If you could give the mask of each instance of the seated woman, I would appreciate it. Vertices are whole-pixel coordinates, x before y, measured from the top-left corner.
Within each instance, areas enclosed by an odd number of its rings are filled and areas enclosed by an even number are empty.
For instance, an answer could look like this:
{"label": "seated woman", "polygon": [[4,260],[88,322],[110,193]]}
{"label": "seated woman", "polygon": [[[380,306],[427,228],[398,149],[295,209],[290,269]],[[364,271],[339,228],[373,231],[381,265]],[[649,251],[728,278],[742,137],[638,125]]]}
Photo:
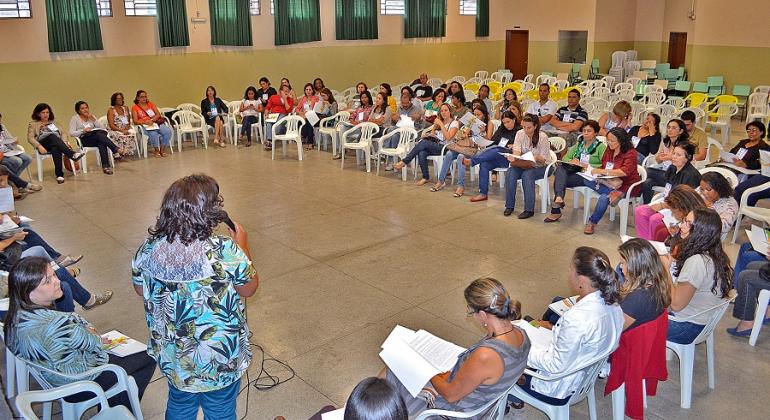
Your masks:
{"label": "seated woman", "polygon": [[[514,140],[512,155],[505,156],[511,165],[507,172],[506,187],[506,198],[504,216],[510,216],[514,211],[518,182],[521,178],[524,197],[524,211],[518,215],[519,220],[529,218],[534,215],[535,197],[535,180],[543,178],[547,164],[551,164],[550,143],[546,134],[540,131],[540,119],[536,115],[526,114],[522,120],[522,130],[518,131]],[[533,154],[534,161],[525,160],[514,158],[529,153]]]}
{"label": "seated woman", "polygon": [[[766,130],[765,126],[759,121],[751,121],[746,126],[748,138],[741,141],[729,151],[737,156],[732,164],[748,169],[759,169],[761,166],[759,150],[770,150],[770,146],[764,141]],[[749,177],[736,186],[735,191],[735,198],[739,203],[745,191],[749,188],[761,185],[770,181],[770,177],[759,174]],[[747,197],[747,206],[755,206],[760,199],[770,198],[770,190],[766,189],[752,194]]]}
{"label": "seated woman", "polygon": [[[501,124],[490,140],[494,143],[486,148],[469,159],[463,159],[463,165],[467,167],[472,167],[479,164],[479,194],[469,199],[472,202],[484,201],[488,199],[488,192],[490,180],[489,173],[495,169],[500,168],[508,168],[510,162],[500,153],[511,153],[513,149],[513,141],[516,137],[516,135],[521,129],[520,118],[513,112],[506,110],[502,115]],[[492,173],[492,182],[496,182],[497,173]]]}
{"label": "seated woman", "polygon": [[599,135],[606,136],[611,129],[617,127],[621,128],[628,132],[631,126],[630,122],[632,118],[632,109],[630,105],[627,101],[618,101],[611,111],[601,116],[598,122],[600,126],[600,130]]}
{"label": "seated woman", "polygon": [[654,246],[646,240],[639,238],[633,238],[620,245],[618,251],[621,259],[620,264],[624,280],[620,289],[620,304],[624,317],[624,330],[629,330],[650,321],[656,320],[671,303],[671,284],[668,278],[669,274],[662,262]]}
{"label": "seated woman", "polygon": [[280,84],[279,90],[285,86],[287,86],[289,90],[288,96],[292,99],[293,102],[296,102],[297,100],[296,94],[289,80],[289,79],[285,77],[281,79]]}
{"label": "seated woman", "polygon": [[[447,95],[450,98],[457,93],[463,93],[463,99],[464,97],[464,89],[462,85],[460,83],[456,81],[452,81],[449,85],[447,89],[448,92]],[[465,100],[463,100],[463,105],[465,102]]]}
{"label": "seated woman", "polygon": [[418,98],[416,96],[414,92],[411,87],[407,86],[405,86],[401,88],[400,93],[400,97],[406,94],[408,95],[413,106],[414,106],[418,109],[423,110],[423,105],[422,101]]}
{"label": "seated woman", "polygon": [[132,156],[138,153],[136,149],[136,133],[132,130],[130,110],[125,106],[124,97],[121,92],[116,92],[111,96],[110,101],[111,106],[107,112],[107,122],[109,130],[108,136],[116,145],[121,152],[121,156]]}
{"label": "seated woman", "polygon": [[217,95],[216,89],[212,86],[208,86],[205,93],[205,97],[201,102],[201,110],[207,125],[214,129],[214,136],[213,143],[215,146],[226,147],[224,136],[225,138],[224,118],[228,115],[229,111],[227,106]]}
{"label": "seated woman", "polygon": [[[653,187],[662,187],[666,185],[675,174],[681,174],[676,178],[681,178],[677,183],[685,183],[696,188],[701,177],[694,175],[699,172],[689,163],[693,160],[695,153],[695,147],[688,147],[682,150],[686,151],[688,156],[686,165],[679,158],[678,163],[683,166],[676,169],[670,169],[673,163],[673,152],[678,145],[688,143],[688,133],[685,125],[683,121],[678,119],[671,119],[667,125],[667,135],[663,140],[654,156],[654,165],[646,168],[647,174],[647,178],[642,185],[642,191],[643,201],[645,204],[650,202],[654,194]],[[680,172],[685,166],[688,168],[685,172]]]}
{"label": "seated woman", "polygon": [[[343,133],[361,123],[369,121],[369,117],[373,109],[373,103],[371,95],[368,91],[363,91],[360,96],[360,105],[350,116],[350,120],[341,122],[338,126],[338,136],[336,136],[339,142],[341,142]],[[357,139],[360,135],[359,129],[349,137],[352,139]],[[332,158],[334,159],[341,159],[341,152],[337,152],[339,153]],[[337,150],[340,150],[339,146]]]}
{"label": "seated woman", "polygon": [[389,83],[382,83],[379,87],[379,93],[382,93],[386,95],[387,103],[391,110],[392,115],[397,113],[397,103],[393,95],[392,89]]}
{"label": "seated woman", "polygon": [[153,145],[155,151],[154,154],[155,158],[165,157],[164,147],[168,146],[173,135],[173,131],[169,123],[154,104],[148,100],[148,94],[143,90],[137,90],[131,111],[133,123],[148,137],[149,143]]}
{"label": "seated woman", "polygon": [[615,127],[607,133],[607,147],[602,157],[601,166],[597,168],[588,168],[587,172],[595,176],[610,177],[596,180],[584,180],[584,185],[596,191],[599,195],[596,206],[584,230],[584,234],[593,234],[596,226],[603,216],[609,206],[615,206],[626,194],[630,186],[641,179],[637,169],[636,152],[633,148],[630,136],[623,128]]}
{"label": "seated woman", "polygon": [[433,127],[423,134],[423,137],[407,155],[406,157],[398,162],[394,166],[394,170],[398,171],[408,164],[416,157],[422,173],[422,178],[416,183],[419,187],[429,182],[430,178],[428,163],[428,156],[440,155],[445,145],[454,138],[459,127],[459,122],[452,118],[449,105],[443,104],[440,109],[439,117],[434,122]]}
{"label": "seated woman", "polygon": [[[569,269],[569,283],[573,291],[578,294],[578,302],[562,315],[554,326],[547,321],[540,321],[540,326],[553,330],[552,340],[546,348],[533,347],[529,354],[527,364],[529,368],[537,370],[539,374],[547,377],[562,374],[577,366],[581,366],[603,354],[617,348],[624,325],[623,311],[617,303],[619,299],[619,286],[614,269],[605,253],[597,249],[583,246],[576,249],[572,257]],[[544,381],[525,374],[525,384],[519,385],[521,389],[536,398],[551,405],[564,405],[571,397],[583,377],[583,372],[579,371],[557,380]]]}
{"label": "seated woman", "polygon": [[10,172],[11,182],[17,187],[19,195],[36,192],[42,190],[43,186],[30,182],[24,181],[20,176],[25,169],[27,169],[31,161],[31,157],[23,151],[23,147],[19,146],[17,138],[12,135],[2,123],[2,116],[0,113],[0,166],[7,168]]}
{"label": "seated woman", "polygon": [[106,128],[90,113],[90,109],[87,103],[83,101],[78,101],[75,105],[76,114],[71,118],[69,126],[69,135],[79,138],[83,147],[98,147],[101,162],[104,173],[109,175],[113,174],[109,154],[112,153],[113,157],[119,160],[123,151],[119,149],[110,139]]}
{"label": "seated woman", "polygon": [[494,111],[494,119],[501,119],[504,112],[508,110],[512,111],[511,107],[515,105],[521,114],[521,105],[519,104],[517,95],[514,90],[509,88],[510,89],[506,89],[503,95],[503,100],[499,102]]}
{"label": "seated woman", "polygon": [[689,344],[698,336],[709,320],[711,314],[702,312],[718,304],[727,298],[732,287],[733,271],[728,257],[724,251],[720,240],[722,225],[719,215],[713,209],[699,208],[689,213],[680,225],[680,234],[682,241],[672,253],[674,257],[673,274],[675,278],[672,290],[671,309],[673,315],[670,319],[667,340],[681,344]]}
{"label": "seated woman", "polygon": [[[68,375],[76,375],[108,363],[118,365],[134,378],[141,398],[155,370],[155,363],[144,351],[125,357],[110,356],[103,348],[104,342],[93,326],[77,314],[62,312],[52,309],[56,300],[62,297],[61,282],[47,260],[37,257],[28,257],[18,262],[9,275],[9,288],[10,304],[4,325],[5,343],[15,356],[57,372]],[[113,372],[105,372],[95,377],[87,378],[108,389],[118,381]],[[72,381],[64,377],[43,370],[43,375],[52,386],[60,386]],[[125,392],[110,399],[111,404],[121,404],[131,409],[130,402]],[[84,401],[93,397],[85,392],[66,399],[70,402]]]}
{"label": "seated woman", "polygon": [[750,241],[742,244],[737,255],[734,270],[734,287],[736,290],[740,290],[740,282],[741,278],[740,274],[750,265],[755,262],[767,262],[770,254],[770,248],[763,250],[766,254],[764,254],[754,249]]}
{"label": "seated woman", "polygon": [[561,209],[565,206],[564,199],[566,188],[571,188],[583,186],[584,178],[578,173],[590,167],[599,168],[602,163],[602,159],[607,145],[597,140],[599,129],[598,122],[588,119],[581,129],[582,134],[576,144],[572,146],[562,158],[562,161],[570,165],[559,164],[556,169],[554,183],[555,198],[551,208],[551,214],[544,219],[545,223],[557,222],[561,217]]}
{"label": "seated woman", "polygon": [[[371,122],[380,127],[380,131],[375,136],[379,137],[383,135],[386,129],[389,129],[393,124],[393,115],[390,108],[387,103],[387,98],[384,93],[380,92],[376,96],[372,110],[369,114],[368,122]],[[389,144],[385,147],[394,147],[394,145]],[[396,143],[398,140],[396,137]]]}
{"label": "seated woman", "polygon": [[[264,150],[272,150],[272,127],[277,121],[286,116],[291,112],[294,106],[294,101],[291,86],[283,83],[277,95],[274,95],[269,98],[265,110],[268,115],[269,120],[272,113],[274,121],[266,121],[265,129],[267,141],[265,143]],[[280,131],[283,132],[284,128],[282,127]],[[280,132],[276,134],[281,134]]]}
{"label": "seated woman", "polygon": [[[303,89],[303,95],[297,102],[295,110],[296,115],[306,119],[306,113],[311,112],[315,112],[315,106],[318,101],[318,96],[316,96],[313,85],[309,83],[306,83]],[[313,127],[315,126],[308,121],[302,126],[301,135],[303,143],[305,143],[305,150],[312,150],[314,142],[314,132]]]}
{"label": "seated woman", "polygon": [[40,103],[35,106],[31,117],[32,121],[28,124],[27,137],[28,142],[42,155],[50,153],[53,159],[56,178],[58,184],[64,183],[64,178],[62,156],[74,161],[81,159],[86,153],[81,152],[75,152],[63,141],[61,132],[54,122],[54,115],[52,110],[48,104],[44,103]]}
{"label": "seated woman", "polygon": [[661,138],[660,129],[660,116],[654,113],[648,113],[641,126],[632,128],[630,132],[633,139],[637,142],[635,147],[638,157],[638,162],[640,165],[648,155],[653,155],[657,153],[660,146]]}
{"label": "seated woman", "polygon": [[315,95],[319,98],[320,98],[322,92],[325,87],[325,85],[322,79],[320,78],[315,78],[312,85],[314,90]]}
{"label": "seated woman", "polygon": [[466,113],[471,112],[465,105],[465,99],[464,92],[461,91],[451,95],[450,98],[450,102],[452,113],[452,117],[456,119],[462,118]]}
{"label": "seated woman", "polygon": [[424,104],[425,115],[425,119],[427,123],[432,123],[439,111],[440,106],[446,102],[446,91],[440,88],[434,91],[432,95],[431,100]]}
{"label": "seated woman", "polygon": [[[475,120],[471,120],[470,125],[463,127],[460,131],[461,135],[454,143],[450,143],[447,147],[447,151],[444,157],[437,183],[431,189],[431,191],[438,191],[444,188],[446,184],[446,177],[456,160],[457,162],[457,168],[456,179],[457,187],[453,196],[457,198],[464,196],[465,180],[465,167],[462,159],[474,156],[478,150],[480,144],[491,139],[494,133],[494,126],[489,119],[488,111],[482,106],[474,108],[473,113]],[[483,125],[478,125],[478,123],[483,123]],[[480,177],[485,176],[480,174]]]}
{"label": "seated woman", "polygon": [[258,116],[260,112],[261,102],[258,98],[257,91],[254,86],[249,86],[244,93],[244,97],[239,107],[239,111],[242,118],[242,122],[240,134],[240,141],[243,141],[244,137],[246,138],[246,147],[250,147],[252,143],[252,126],[259,121]]}
{"label": "seated woman", "polygon": [[749,337],[755,322],[760,322],[764,325],[770,324],[770,308],[762,315],[762,319],[755,319],[755,313],[759,295],[762,290],[770,290],[770,264],[766,261],[758,261],[749,263],[747,268],[741,272],[740,276],[736,276],[735,287],[737,294],[733,311],[733,316],[740,321],[735,327],[727,328],[727,332],[732,335],[738,337]]}
{"label": "seated woman", "polygon": [[315,111],[319,119],[319,121],[312,127],[319,127],[320,120],[336,115],[339,111],[339,105],[330,89],[324,87],[321,92],[320,98],[315,106]]}
{"label": "seated woman", "polygon": [[[363,380],[356,385],[345,403],[343,418],[349,420],[408,420],[409,415],[404,401],[394,388],[384,379],[376,377],[370,377]],[[308,420],[322,420],[324,413],[335,411],[335,406],[327,405]],[[285,420],[284,416],[278,416],[273,420]]]}
{"label": "seated woman", "polygon": [[487,110],[489,111],[493,110],[493,104],[491,99],[489,98],[490,94],[490,89],[488,85],[483,84],[478,88],[477,98],[483,102]]}
{"label": "seated woman", "polygon": [[638,206],[635,208],[634,217],[637,237],[660,242],[664,242],[671,235],[675,235],[679,233],[679,225],[666,226],[664,222],[664,216],[660,211],[666,209],[670,210],[673,216],[676,220],[681,221],[693,210],[706,207],[703,198],[699,192],[689,186],[684,184],[680,184],[671,189],[670,193],[661,201],[647,205]]}
{"label": "seated woman", "polygon": [[[410,416],[415,416],[428,408],[432,408],[464,412],[471,411],[502,394],[520,377],[526,366],[527,356],[530,352],[530,342],[525,333],[510,322],[519,319],[521,307],[518,301],[512,300],[505,288],[499,281],[491,278],[481,278],[473,281],[465,290],[464,294],[468,312],[486,331],[485,337],[462,353],[451,371],[436,375],[417,397],[413,397],[393,373],[388,368],[381,374],[405,401]],[[484,418],[489,413],[485,413],[473,418]]]}
{"label": "seated woman", "polygon": [[[354,110],[361,106],[361,96],[364,92],[368,92],[368,88],[367,84],[363,82],[359,82],[356,86],[356,92],[348,106],[349,109]],[[370,96],[371,98],[371,93]]]}

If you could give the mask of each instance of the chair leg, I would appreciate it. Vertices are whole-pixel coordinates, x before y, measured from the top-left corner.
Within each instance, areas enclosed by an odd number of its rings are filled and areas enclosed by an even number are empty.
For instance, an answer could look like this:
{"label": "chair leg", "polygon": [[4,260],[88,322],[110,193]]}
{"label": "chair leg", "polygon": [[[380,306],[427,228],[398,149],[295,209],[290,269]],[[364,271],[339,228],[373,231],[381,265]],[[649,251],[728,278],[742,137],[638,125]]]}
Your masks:
{"label": "chair leg", "polygon": [[715,366],[714,343],[714,337],[711,333],[706,340],[706,354],[707,358],[708,380],[708,384],[710,389],[715,389]]}
{"label": "chair leg", "polygon": [[629,203],[624,199],[618,206],[620,210],[620,235],[622,236],[626,235],[627,231],[628,220],[629,212]]}
{"label": "chair leg", "polygon": [[625,386],[623,383],[619,388],[615,389],[611,394],[612,404],[612,410],[613,420],[623,420],[625,417]]}
{"label": "chair leg", "polygon": [[14,397],[15,397],[16,393],[15,384],[16,386],[16,377],[15,366],[16,368],[15,358],[10,351],[6,348],[6,389],[6,396],[9,400]]}
{"label": "chair leg", "polygon": [[691,405],[692,386],[694,362],[694,345],[689,345],[683,346],[681,355],[679,353],[680,361],[680,401],[681,399],[680,406],[683,408],[689,409]]}
{"label": "chair leg", "polygon": [[271,149],[271,155],[272,160],[275,160],[275,151],[277,144],[276,146],[275,141],[273,141],[273,147]]}
{"label": "chair leg", "polygon": [[757,306],[755,312],[754,320],[755,320],[749,342],[751,346],[755,346],[761,329],[763,324],[762,319],[763,321],[770,299],[770,290],[764,290],[760,292]]}
{"label": "chair leg", "polygon": [[43,160],[40,158],[38,158],[37,161],[37,173],[38,181],[42,183],[43,181]]}
{"label": "chair leg", "polygon": [[[740,228],[742,216],[741,212],[739,211],[735,222],[735,226],[733,235],[732,239],[732,243],[735,244],[737,238],[738,232]],[[41,176],[41,180],[42,182],[42,178]]]}
{"label": "chair leg", "polygon": [[364,153],[364,157],[366,161],[365,164],[367,173],[371,173],[371,152],[369,148],[365,148],[363,151]]}
{"label": "chair leg", "polygon": [[344,169],[345,151],[344,146],[342,145],[340,145],[341,163],[341,169]]}
{"label": "chair leg", "polygon": [[52,404],[50,401],[48,402],[43,403],[43,419],[46,420],[51,420],[52,412]]}
{"label": "chair leg", "polygon": [[596,401],[594,385],[592,384],[587,396],[589,412],[589,416],[590,420],[597,420]]}

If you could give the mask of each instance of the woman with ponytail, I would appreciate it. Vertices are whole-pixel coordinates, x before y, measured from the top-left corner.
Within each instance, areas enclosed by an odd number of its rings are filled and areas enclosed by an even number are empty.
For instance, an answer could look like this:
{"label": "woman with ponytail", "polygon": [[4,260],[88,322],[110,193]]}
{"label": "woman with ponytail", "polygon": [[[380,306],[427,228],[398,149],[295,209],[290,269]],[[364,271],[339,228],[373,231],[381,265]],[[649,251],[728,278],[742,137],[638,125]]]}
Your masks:
{"label": "woman with ponytail", "polygon": [[[521,304],[517,301],[512,299],[502,284],[497,280],[490,278],[480,278],[472,282],[464,291],[468,316],[473,317],[486,332],[484,337],[461,354],[452,370],[434,376],[415,399],[389,369],[385,370],[384,377],[398,392],[406,403],[410,416],[414,416],[429,408],[434,408],[465,412],[477,409],[503,393],[520,377],[526,367],[527,355],[530,349],[530,343],[525,333],[510,322],[520,318]],[[473,419],[485,418],[489,413],[485,412],[473,417]]]}
{"label": "woman with ponytail", "polygon": [[[619,286],[615,272],[606,254],[597,249],[589,247],[579,247],[574,252],[569,270],[569,284],[578,295],[578,301],[552,326],[546,322],[541,321],[542,326],[553,330],[552,340],[547,347],[533,347],[528,356],[528,366],[544,376],[559,375],[574,368],[587,365],[590,361],[603,354],[607,354],[618,346],[624,323],[623,313],[619,305]],[[525,375],[526,383],[521,385],[521,389],[538,399],[552,405],[564,405],[575,391],[583,376],[583,372],[579,371],[556,381],[545,381]]]}

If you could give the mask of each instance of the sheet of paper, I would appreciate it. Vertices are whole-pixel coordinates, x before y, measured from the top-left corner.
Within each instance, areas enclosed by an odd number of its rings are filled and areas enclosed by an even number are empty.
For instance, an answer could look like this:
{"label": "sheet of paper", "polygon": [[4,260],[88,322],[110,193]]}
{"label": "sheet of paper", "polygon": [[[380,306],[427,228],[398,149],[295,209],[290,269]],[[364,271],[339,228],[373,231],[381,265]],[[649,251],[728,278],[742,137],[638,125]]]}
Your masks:
{"label": "sheet of paper", "polygon": [[770,151],[760,150],[761,175],[768,177],[770,177]]}
{"label": "sheet of paper", "polygon": [[320,119],[316,113],[317,112],[311,111],[307,111],[305,114],[305,118],[310,125],[315,125]]}
{"label": "sheet of paper", "polygon": [[747,169],[742,167],[740,167],[731,163],[723,162],[718,162],[714,165],[722,166],[730,169],[737,172],[748,175],[755,175],[760,173],[760,171],[756,170]]}
{"label": "sheet of paper", "polygon": [[151,131],[155,130],[159,130],[159,127],[157,123],[152,123],[154,124],[146,125],[145,124],[145,129]]}
{"label": "sheet of paper", "polygon": [[133,339],[115,330],[109,332],[104,334],[100,337],[110,340],[111,344],[104,344],[103,347],[107,352],[120,357],[124,357],[147,350],[146,344]]}
{"label": "sheet of paper", "polygon": [[585,172],[579,172],[578,175],[588,180],[595,181],[593,180],[602,179],[609,179],[614,178],[614,177],[602,175],[594,175],[593,173]]}
{"label": "sheet of paper", "polygon": [[426,361],[415,351],[404,342],[397,342],[384,348],[379,355],[383,361],[405,387],[413,397],[417,396],[421,390],[428,382],[432,377],[441,372]]}
{"label": "sheet of paper", "polygon": [[511,155],[516,159],[520,160],[524,160],[528,161],[535,162],[535,159],[533,153],[530,151],[523,154],[524,155],[517,156]]}
{"label": "sheet of paper", "polygon": [[491,140],[488,140],[480,136],[473,136],[472,139],[477,145],[483,148],[487,147],[493,143]]}
{"label": "sheet of paper", "polygon": [[552,311],[562,316],[578,301],[578,295],[566,298],[565,298],[560,301],[556,302],[550,304],[549,307]]}
{"label": "sheet of paper", "polygon": [[746,229],[746,233],[751,243],[754,250],[766,256],[768,255],[768,240],[767,235],[764,229],[756,225],[752,225],[751,230]]}
{"label": "sheet of paper", "polygon": [[451,370],[454,366],[458,357],[464,350],[463,348],[440,338],[424,330],[419,330],[410,341],[408,344],[413,349],[427,361],[441,372],[445,372]]}
{"label": "sheet of paper", "polygon": [[265,118],[265,122],[269,123],[273,123],[277,122],[278,118],[279,118],[280,114],[276,113],[270,113],[266,119]]}
{"label": "sheet of paper", "polygon": [[464,125],[468,125],[468,124],[473,117],[474,119],[474,117],[470,112],[466,112],[458,121]]}
{"label": "sheet of paper", "polygon": [[537,351],[546,351],[551,344],[553,339],[552,331],[546,328],[536,327],[523,320],[519,320],[511,322],[526,332],[531,344],[532,349],[537,349]]}
{"label": "sheet of paper", "polygon": [[18,216],[21,222],[24,223],[29,223],[34,221],[35,220],[25,216]]}
{"label": "sheet of paper", "polygon": [[663,221],[666,227],[670,226],[675,225],[679,223],[679,220],[675,217],[670,209],[661,209],[661,210],[657,212],[660,213],[663,217]]}
{"label": "sheet of paper", "polygon": [[437,115],[437,112],[433,110],[425,110],[425,117],[432,117]]}
{"label": "sheet of paper", "polygon": [[321,420],[344,420],[344,415],[345,409],[344,407],[329,412],[323,413],[321,415]]}
{"label": "sheet of paper", "polygon": [[738,157],[734,154],[729,152],[722,151],[720,154],[720,157],[724,163],[733,163],[735,158],[737,158]]}
{"label": "sheet of paper", "polygon": [[415,128],[414,123],[414,122],[409,116],[405,115],[401,115],[396,125],[399,128]]}
{"label": "sheet of paper", "polygon": [[416,333],[415,331],[407,328],[400,325],[396,325],[384,342],[382,343],[381,348],[387,347],[399,341],[405,343],[409,341],[413,338]]}
{"label": "sheet of paper", "polygon": [[2,298],[4,299],[0,299],[0,311],[7,311],[9,307],[9,298]]}
{"label": "sheet of paper", "polygon": [[0,188],[0,213],[4,213],[13,212],[15,209],[15,207],[12,188],[10,187]]}
{"label": "sheet of paper", "polygon": [[[665,244],[665,243],[657,241],[652,241],[648,240],[649,243],[652,244],[654,248],[655,248],[659,255],[668,255],[669,251]],[[622,235],[620,240],[624,243],[631,239],[635,238],[627,235]]]}

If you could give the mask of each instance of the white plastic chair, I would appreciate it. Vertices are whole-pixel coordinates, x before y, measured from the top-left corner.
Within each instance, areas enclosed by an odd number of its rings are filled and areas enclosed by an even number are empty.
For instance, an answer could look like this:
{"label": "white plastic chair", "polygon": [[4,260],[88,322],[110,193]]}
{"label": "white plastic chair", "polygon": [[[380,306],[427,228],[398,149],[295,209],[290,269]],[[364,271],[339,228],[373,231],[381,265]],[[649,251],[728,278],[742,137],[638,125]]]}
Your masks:
{"label": "white plastic chair", "polygon": [[443,83],[443,81],[439,78],[430,78],[429,80],[428,78],[427,84],[433,88],[434,90],[440,87]]}
{"label": "white plastic chair", "polygon": [[714,112],[716,115],[716,120],[712,120],[706,121],[706,125],[711,127],[711,132],[712,136],[716,136],[716,130],[719,129],[722,136],[722,144],[726,145],[729,140],[731,120],[732,117],[738,113],[738,106],[734,103],[721,103],[715,107]]}
{"label": "white plastic chair", "polygon": [[[181,110],[185,110],[194,112],[200,115],[202,115],[200,106],[192,103],[182,103],[178,105],[177,104],[176,109]],[[161,112],[165,112],[163,111],[161,110]]]}
{"label": "white plastic chair", "polygon": [[345,121],[349,121],[350,113],[346,111],[339,111],[339,112],[329,117],[321,119],[319,123],[319,127],[318,131],[319,135],[318,142],[318,148],[320,152],[322,141],[325,146],[325,136],[329,136],[331,138],[332,148],[332,155],[336,155],[337,149],[337,138],[338,132],[337,128],[339,123]]}
{"label": "white plastic chair", "polygon": [[748,106],[746,123],[758,119],[764,124],[765,124],[768,118],[768,94],[760,92],[755,92],[748,96],[747,105]]}
{"label": "white plastic chair", "polygon": [[[64,398],[70,396],[83,392],[93,393],[96,397],[88,401],[95,401],[93,405],[100,404],[100,411],[90,418],[98,420],[134,420],[136,419],[127,408],[121,405],[114,407],[109,406],[106,395],[100,386],[96,383],[92,381],[78,381],[63,386],[51,389],[39,391],[29,391],[19,394],[15,399],[14,403],[21,417],[26,420],[39,420],[32,408],[33,403],[50,403],[56,400],[61,400],[65,405]],[[70,420],[65,416],[63,416],[64,420]]]}
{"label": "white plastic chair", "polygon": [[745,216],[755,220],[759,220],[766,224],[770,221],[770,209],[762,207],[752,206],[748,206],[747,201],[749,196],[752,194],[770,189],[770,182],[766,182],[766,183],[746,189],[742,195],[739,205],[739,210],[736,219],[734,233],[731,242],[735,244],[741,224],[742,218]]}
{"label": "white plastic chair", "polygon": [[[298,160],[303,160],[303,147],[301,137],[301,127],[305,124],[305,120],[301,117],[296,115],[289,115],[278,120],[272,127],[272,138],[273,142],[272,153],[272,160],[275,160],[275,151],[277,147],[275,142],[280,141],[282,144],[283,156],[286,157],[287,153],[287,142],[294,142],[297,144]],[[286,126],[284,134],[278,134],[277,131],[282,126]]]}
{"label": "white plastic chair", "polygon": [[[129,376],[122,367],[111,364],[102,365],[76,375],[64,374],[24,360],[20,358],[13,356],[16,362],[15,368],[17,381],[17,386],[19,394],[29,391],[29,376],[32,376],[42,389],[47,390],[55,388],[43,377],[42,372],[57,376],[73,382],[96,376],[104,372],[111,372],[117,377],[117,383],[103,393],[108,399],[125,391],[128,395],[133,414],[138,420],[143,420],[138,394],[138,388],[133,377]],[[98,403],[98,396],[85,401],[76,403],[71,403],[61,400],[62,416],[65,420],[72,419],[79,419],[87,409]],[[44,405],[44,418],[48,420],[51,415],[51,403],[47,401]]]}
{"label": "white plastic chair", "polygon": [[605,364],[609,355],[614,349],[610,349],[605,353],[595,358],[586,364],[581,366],[576,366],[572,369],[566,372],[556,375],[543,376],[537,372],[526,369],[524,373],[540,380],[547,381],[558,381],[565,377],[572,375],[583,370],[583,377],[567,403],[561,406],[553,406],[541,401],[524,391],[517,384],[513,387],[510,394],[527,404],[543,412],[552,420],[568,420],[570,416],[570,406],[575,405],[587,397],[589,410],[589,415],[591,420],[597,419],[594,385],[600,370]]}
{"label": "white plastic chair", "polygon": [[696,117],[695,125],[701,128],[705,128],[705,119],[706,113],[702,108],[688,107],[680,109],[678,116],[680,116],[686,111],[690,111],[694,113]]}
{"label": "white plastic chair", "polygon": [[[628,217],[629,213],[633,208],[633,206],[641,204],[642,196],[634,197],[631,194],[635,188],[643,183],[647,178],[647,173],[645,168],[641,165],[637,165],[637,170],[640,176],[640,180],[630,186],[624,197],[620,200],[615,208],[609,207],[610,221],[615,221],[615,211],[617,208],[620,212],[620,235],[621,237],[626,235],[628,224]],[[573,194],[576,190],[584,196],[584,224],[587,223],[590,216],[590,206],[592,199],[597,198],[598,200],[599,195],[596,191],[587,187],[578,187],[573,189]]]}
{"label": "white plastic chair", "polygon": [[[708,145],[705,159],[701,165],[705,166],[713,162],[714,160],[712,156],[712,148],[716,148],[720,153],[723,151],[723,147],[720,143],[715,140],[711,138],[707,138]],[[731,170],[729,172],[734,174]],[[735,187],[735,185],[732,186]],[[736,178],[737,180],[737,175]]]}
{"label": "white plastic chair", "polygon": [[[366,167],[367,172],[371,172],[371,167],[372,139],[374,135],[380,131],[380,127],[373,123],[369,122],[364,122],[343,132],[341,139],[340,149],[342,157],[341,160],[341,169],[344,169],[345,153],[345,149],[362,150],[364,154]],[[360,136],[357,142],[352,141],[348,143],[348,136],[357,130],[360,130]]]}
{"label": "white plastic chair", "polygon": [[[134,134],[134,139],[137,152],[138,155],[141,156],[142,150],[139,141],[139,136],[135,133],[137,132],[136,127],[132,126],[128,129],[129,133]],[[109,128],[107,116],[103,116],[98,119],[98,123],[107,128],[110,133]]]}
{"label": "white plastic chair", "polygon": [[569,81],[567,80],[559,79],[554,82],[554,86],[559,90],[557,91],[562,91],[566,89],[569,85]]}
{"label": "white plastic chair", "polygon": [[[48,158],[52,158],[52,155],[49,153],[44,154],[40,154],[36,147],[35,149],[35,154],[37,170],[38,180],[39,182],[43,182],[43,160]],[[70,159],[70,163],[73,170],[73,175],[77,177],[77,170],[75,170],[75,162]]]}
{"label": "white plastic chair", "polygon": [[566,149],[566,141],[565,139],[561,137],[556,136],[554,137],[549,137],[549,142],[552,150],[556,152],[557,153],[559,153]]}
{"label": "white plastic chair", "polygon": [[208,137],[208,129],[204,118],[199,114],[189,110],[183,109],[174,113],[171,118],[176,124],[176,132],[178,149],[181,153],[184,135],[188,134],[191,135],[192,141],[194,146],[197,147],[197,133],[201,133],[202,137],[202,142],[204,149],[207,149]]}
{"label": "white plastic chair", "polygon": [[724,167],[705,167],[699,169],[700,174],[704,174],[710,172],[715,172],[719,173],[725,177],[733,189],[739,183],[738,178],[736,174],[732,171]]}
{"label": "white plastic chair", "polygon": [[482,70],[480,70],[475,72],[474,77],[483,80],[487,79],[489,75],[488,71]]}
{"label": "white plastic chair", "polygon": [[763,321],[770,301],[770,290],[765,289],[760,292],[758,299],[758,303],[755,311],[754,322],[750,336],[749,343],[751,346],[755,346],[761,329],[763,325]]}
{"label": "white plastic chair", "polygon": [[680,344],[666,341],[667,353],[667,360],[672,359],[669,350],[676,354],[679,359],[680,371],[680,381],[681,387],[680,396],[681,400],[680,405],[683,408],[690,408],[691,404],[693,373],[695,357],[695,346],[705,341],[706,343],[707,366],[708,370],[708,385],[710,389],[715,389],[715,367],[714,340],[713,333],[716,326],[723,316],[729,305],[736,298],[734,293],[728,298],[723,300],[717,305],[690,317],[685,318],[669,316],[669,319],[675,319],[679,321],[686,321],[692,317],[704,314],[709,314],[709,320],[699,335],[689,344]]}
{"label": "white plastic chair", "polygon": [[677,112],[677,114],[679,114],[681,109],[683,109],[686,105],[686,103],[683,98],[677,97],[668,97],[664,103],[670,105],[674,106]]}
{"label": "white plastic chair", "polygon": [[[86,147],[82,145],[80,138],[76,137],[72,137],[80,150],[86,154],[79,161],[81,164],[84,175],[88,173],[87,168],[88,162],[88,154],[92,152],[95,154],[96,158],[97,165],[101,167],[101,159],[98,147]],[[109,156],[110,163],[113,168],[115,167],[114,162],[114,158],[110,150],[108,157]]]}
{"label": "white plastic chair", "polygon": [[493,420],[502,420],[505,414],[505,410],[507,402],[507,397],[513,387],[513,386],[499,396],[475,410],[466,412],[461,412],[437,409],[429,409],[422,412],[414,419],[417,420],[426,420],[433,417],[452,418],[470,418],[487,412],[488,410],[491,415],[488,417],[484,417]]}
{"label": "white plastic chair", "polygon": [[[376,140],[378,144],[375,160],[377,165],[376,175],[378,176],[380,171],[380,155],[397,157],[401,159],[405,158],[418,135],[416,131],[412,128],[404,128],[402,127],[392,131]],[[387,148],[383,147],[384,141],[396,135],[400,136],[398,145],[394,148]],[[402,180],[406,181],[407,177],[407,168],[405,165],[402,169]]]}

